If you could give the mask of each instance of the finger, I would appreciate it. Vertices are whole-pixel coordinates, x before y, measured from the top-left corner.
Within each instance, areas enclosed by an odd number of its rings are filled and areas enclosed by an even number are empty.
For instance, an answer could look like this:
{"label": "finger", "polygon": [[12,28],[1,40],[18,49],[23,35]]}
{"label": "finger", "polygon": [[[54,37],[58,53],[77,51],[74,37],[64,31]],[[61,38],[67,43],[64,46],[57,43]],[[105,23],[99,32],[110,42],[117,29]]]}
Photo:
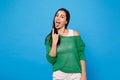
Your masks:
{"label": "finger", "polygon": [[52,34],[54,34],[54,27],[52,30]]}

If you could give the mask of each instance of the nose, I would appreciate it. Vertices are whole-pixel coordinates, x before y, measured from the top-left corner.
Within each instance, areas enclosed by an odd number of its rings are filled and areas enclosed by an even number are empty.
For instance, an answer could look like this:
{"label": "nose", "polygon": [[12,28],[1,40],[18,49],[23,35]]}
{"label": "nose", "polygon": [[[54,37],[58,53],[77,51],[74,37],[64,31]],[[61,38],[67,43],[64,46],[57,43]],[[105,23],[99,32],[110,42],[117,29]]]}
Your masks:
{"label": "nose", "polygon": [[60,16],[58,16],[57,15],[56,20],[59,20],[60,18]]}

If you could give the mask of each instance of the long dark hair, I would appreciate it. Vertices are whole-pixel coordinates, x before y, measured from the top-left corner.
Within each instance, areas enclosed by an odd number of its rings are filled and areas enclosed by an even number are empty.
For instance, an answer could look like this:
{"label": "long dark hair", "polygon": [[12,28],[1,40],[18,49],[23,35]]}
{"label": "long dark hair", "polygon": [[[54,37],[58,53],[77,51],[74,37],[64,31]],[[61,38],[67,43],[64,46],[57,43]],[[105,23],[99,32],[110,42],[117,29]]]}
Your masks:
{"label": "long dark hair", "polygon": [[[54,22],[55,18],[55,17],[59,10],[60,11],[64,11],[66,14],[66,18],[67,24],[65,24],[65,28],[66,30],[70,20],[70,14],[68,10],[64,8],[61,8],[57,10],[54,16],[53,20],[53,24],[52,28],[54,28],[54,31],[57,35],[58,33],[58,32],[56,28],[55,27],[55,20]],[[50,43],[50,47],[52,43],[52,29],[51,31],[48,35],[45,40],[45,44],[46,42],[46,40],[49,35],[50,37],[50,41],[49,39]],[[57,46],[60,45],[60,36],[58,40]]]}

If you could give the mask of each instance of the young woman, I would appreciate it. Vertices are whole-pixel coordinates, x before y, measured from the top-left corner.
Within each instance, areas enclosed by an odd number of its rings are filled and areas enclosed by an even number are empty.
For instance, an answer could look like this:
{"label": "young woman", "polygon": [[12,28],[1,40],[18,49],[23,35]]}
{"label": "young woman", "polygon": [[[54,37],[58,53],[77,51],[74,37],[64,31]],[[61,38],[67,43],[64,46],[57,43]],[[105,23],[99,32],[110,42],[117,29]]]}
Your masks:
{"label": "young woman", "polygon": [[46,57],[49,63],[50,62],[52,64],[53,68],[53,80],[86,80],[86,73],[85,60],[84,49],[85,45],[78,32],[74,30],[69,29],[67,28],[70,18],[70,16],[69,11],[64,8],[60,8],[60,10],[59,8],[55,14],[53,22],[53,25],[51,33],[47,36],[45,41],[46,47],[46,53],[47,51]]}

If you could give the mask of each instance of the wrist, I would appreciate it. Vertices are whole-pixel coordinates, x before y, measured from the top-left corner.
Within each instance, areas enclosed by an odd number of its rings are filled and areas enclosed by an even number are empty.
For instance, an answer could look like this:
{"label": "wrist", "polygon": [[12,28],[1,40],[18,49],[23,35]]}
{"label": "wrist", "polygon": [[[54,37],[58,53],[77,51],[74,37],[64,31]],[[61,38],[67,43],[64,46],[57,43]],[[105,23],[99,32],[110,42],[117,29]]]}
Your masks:
{"label": "wrist", "polygon": [[57,43],[54,43],[53,41],[52,46],[57,46]]}

